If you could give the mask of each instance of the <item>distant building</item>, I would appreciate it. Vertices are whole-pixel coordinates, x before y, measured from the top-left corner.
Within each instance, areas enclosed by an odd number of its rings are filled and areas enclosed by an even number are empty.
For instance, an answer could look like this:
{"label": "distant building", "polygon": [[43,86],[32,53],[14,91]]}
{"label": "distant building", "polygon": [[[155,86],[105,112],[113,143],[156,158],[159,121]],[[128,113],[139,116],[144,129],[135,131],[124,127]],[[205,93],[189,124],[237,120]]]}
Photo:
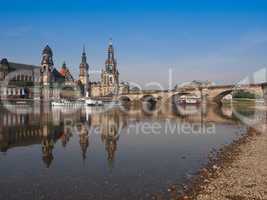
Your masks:
{"label": "distant building", "polygon": [[61,66],[60,73],[55,67],[54,69],[53,58],[53,53],[50,47],[47,45],[44,49],[42,53],[42,57],[40,75],[40,95],[36,95],[39,96],[43,99],[45,100],[56,99],[61,97],[61,93],[64,89],[67,86],[71,86],[73,90],[76,90],[78,96],[80,94],[79,93],[77,85],[74,80],[74,79],[66,65],[64,61],[62,68]]}
{"label": "distant building", "polygon": [[63,62],[63,64],[59,72],[60,73],[63,78],[64,76],[64,81],[66,85],[73,85],[75,81],[75,80],[68,68],[65,62]]}
{"label": "distant building", "polygon": [[101,75],[101,81],[99,82],[92,82],[90,85],[91,96],[93,97],[106,96],[112,96],[117,95],[121,93],[128,93],[129,91],[129,87],[127,84],[123,83],[119,83],[119,72],[117,66],[117,62],[115,58],[113,45],[111,41],[109,42],[108,51],[108,56],[105,62],[105,68],[102,70]]}
{"label": "distant building", "polygon": [[190,82],[185,82],[175,86],[174,90],[177,91],[183,89],[198,89],[199,87],[206,88],[204,87],[209,87],[214,85],[215,84],[210,81],[197,81],[195,80]]}
{"label": "distant building", "polygon": [[65,62],[58,71],[54,66],[53,57],[53,51],[48,45],[43,49],[41,62],[40,66],[10,62],[4,57],[0,62],[0,78],[1,98],[32,98],[47,101],[67,96],[62,94],[62,90],[66,88],[73,91],[76,97],[86,96],[99,97],[103,97],[114,96],[123,93],[129,93],[129,87],[127,83],[119,83],[119,73],[117,68],[117,64],[114,53],[114,49],[111,40],[108,47],[108,56],[105,62],[105,67],[101,73],[101,80],[98,82],[92,82],[89,78],[89,66],[84,46],[81,58],[81,62],[79,66],[79,76],[78,80],[75,80]]}
{"label": "distant building", "polygon": [[[0,80],[1,96],[2,98],[9,97],[29,97],[29,99],[33,95],[29,88],[33,86],[35,82],[39,81],[40,70],[40,66],[30,65],[18,63],[10,62],[5,58],[3,58],[0,62]],[[6,81],[4,80],[8,80],[8,82]]]}
{"label": "distant building", "polygon": [[85,47],[83,47],[82,57],[81,58],[81,62],[79,68],[80,71],[79,76],[79,83],[81,87],[81,92],[83,96],[84,96],[90,93],[89,89],[90,85],[89,84],[89,66],[87,62],[87,57],[85,51]]}
{"label": "distant building", "polygon": [[4,57],[0,62],[0,82],[2,98],[36,98],[45,100],[49,100],[55,98],[60,98],[60,93],[63,87],[68,86],[76,87],[75,81],[69,70],[64,62],[59,72],[55,67],[54,69],[53,57],[53,53],[50,47],[47,45],[42,52],[42,58],[40,66],[10,62]]}

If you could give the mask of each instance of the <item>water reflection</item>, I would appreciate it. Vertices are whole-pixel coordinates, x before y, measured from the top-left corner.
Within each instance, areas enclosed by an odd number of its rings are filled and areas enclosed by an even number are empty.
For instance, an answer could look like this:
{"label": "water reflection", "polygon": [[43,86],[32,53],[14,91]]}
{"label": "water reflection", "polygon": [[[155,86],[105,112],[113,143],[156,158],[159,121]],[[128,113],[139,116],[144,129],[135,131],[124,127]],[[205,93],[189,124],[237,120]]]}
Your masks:
{"label": "water reflection", "polygon": [[[37,113],[33,108],[16,107],[10,110],[2,108],[0,118],[0,150],[6,153],[9,149],[21,146],[26,146],[36,144],[41,144],[43,157],[42,158],[48,168],[54,160],[53,153],[54,144],[60,140],[64,149],[75,132],[78,136],[83,160],[85,160],[89,144],[89,132],[92,127],[100,131],[101,139],[106,149],[108,162],[112,165],[117,147],[117,142],[119,139],[119,130],[127,126],[129,120],[138,122],[147,118],[152,119],[168,119],[172,118],[176,120],[182,119],[187,121],[204,123],[210,121],[223,123],[233,123],[237,120],[235,116],[235,111],[247,117],[255,115],[255,110],[241,107],[237,107],[233,113],[233,106],[226,106],[219,108],[214,106],[208,107],[205,105],[194,105],[186,106],[184,105],[179,108],[167,105],[158,110],[156,104],[144,103],[141,105],[124,105],[123,109],[114,108],[103,112],[103,108],[90,108],[73,110],[70,108],[53,108],[50,112],[44,113],[39,108]],[[74,124],[76,128],[74,132],[73,128]]]}
{"label": "water reflection", "polygon": [[45,163],[46,167],[48,167],[48,169],[51,164],[54,158],[53,155],[53,151],[52,153],[54,146],[54,140],[52,138],[48,137],[44,137],[43,139],[42,137],[42,143],[41,141],[42,149],[42,156],[43,154],[42,158],[44,163]]}
{"label": "water reflection", "polygon": [[[109,183],[114,187],[119,184],[122,190],[130,191],[133,186],[142,195],[144,188],[151,187],[148,191],[154,191],[164,183],[172,181],[182,180],[186,173],[191,173],[204,163],[211,148],[218,147],[226,142],[230,142],[239,135],[250,132],[254,135],[253,129],[249,129],[239,121],[237,114],[241,114],[249,119],[253,119],[257,116],[266,116],[265,112],[256,112],[254,108],[226,106],[219,108],[215,106],[199,105],[178,107],[171,105],[164,105],[159,108],[157,104],[142,103],[144,104],[131,104],[123,105],[123,108],[115,107],[108,110],[101,108],[59,109],[51,108],[47,111],[39,106],[26,108],[13,106],[8,109],[1,107],[0,120],[0,151],[4,153],[5,160],[0,160],[0,169],[7,167],[11,174],[20,172],[15,166],[20,165],[30,169],[37,161],[35,157],[29,160],[19,161],[12,157],[13,153],[26,152],[35,156],[41,161],[44,168],[49,168],[51,172],[60,170],[60,165],[57,161],[74,163],[64,164],[64,170],[68,171],[69,175],[78,176],[79,180],[83,180],[85,185],[89,184],[92,188],[92,193],[98,193],[94,186],[103,184],[109,176],[103,174],[105,169],[116,175]],[[160,135],[156,134],[153,135],[151,130],[146,133],[145,129],[130,129],[138,125],[147,125],[156,122],[161,125],[167,121],[176,126],[181,124],[188,123],[193,127],[192,131],[203,130],[214,123],[216,127],[216,135],[203,137],[196,135],[181,135],[167,134],[163,128],[159,128]],[[81,169],[79,163],[83,166],[87,164],[93,168],[90,173],[92,184],[87,177],[89,172],[84,171],[80,173]],[[131,180],[124,180],[124,176],[131,176]],[[113,197],[115,192],[111,190],[109,194]],[[77,163],[76,156],[81,158]],[[177,154],[184,159],[179,160]],[[7,176],[1,172],[1,177]],[[74,178],[69,182],[76,182]],[[9,165],[13,161],[15,165]],[[65,187],[68,183],[62,183]],[[104,154],[100,153],[102,148]],[[25,147],[24,150],[18,147]],[[121,190],[116,192],[121,194]]]}

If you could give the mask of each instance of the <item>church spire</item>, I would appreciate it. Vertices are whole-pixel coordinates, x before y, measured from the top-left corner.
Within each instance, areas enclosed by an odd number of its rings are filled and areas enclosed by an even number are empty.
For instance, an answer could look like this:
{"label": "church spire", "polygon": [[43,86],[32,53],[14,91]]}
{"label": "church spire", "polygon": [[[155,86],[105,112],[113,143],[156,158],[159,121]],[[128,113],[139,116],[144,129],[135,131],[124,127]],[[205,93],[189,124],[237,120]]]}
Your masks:
{"label": "church spire", "polygon": [[108,55],[108,59],[113,61],[114,59],[114,51],[112,42],[112,38],[109,39]]}
{"label": "church spire", "polygon": [[105,64],[106,66],[106,71],[113,72],[111,71],[115,72],[116,70],[116,62],[115,58],[113,45],[111,37],[109,40],[108,51],[108,57]]}
{"label": "church spire", "polygon": [[80,70],[79,79],[83,85],[84,87],[83,91],[84,95],[86,93],[88,89],[87,86],[88,88],[89,79],[89,75],[88,70],[89,72],[89,66],[87,62],[87,58],[85,50],[85,45],[83,45],[81,61],[79,68]]}
{"label": "church spire", "polygon": [[66,63],[67,62],[63,61],[62,68],[66,69],[67,67],[66,68]]}
{"label": "church spire", "polygon": [[86,64],[87,60],[87,58],[85,50],[85,45],[83,45],[82,59],[82,63]]}
{"label": "church spire", "polygon": [[113,46],[112,45],[112,38],[110,38],[109,41],[109,45]]}

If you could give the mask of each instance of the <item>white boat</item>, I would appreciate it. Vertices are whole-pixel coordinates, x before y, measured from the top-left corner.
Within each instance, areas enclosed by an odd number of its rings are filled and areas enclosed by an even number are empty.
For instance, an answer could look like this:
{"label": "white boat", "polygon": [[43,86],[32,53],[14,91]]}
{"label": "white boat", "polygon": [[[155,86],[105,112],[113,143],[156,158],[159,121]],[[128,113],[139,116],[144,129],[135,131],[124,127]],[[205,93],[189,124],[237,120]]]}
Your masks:
{"label": "white boat", "polygon": [[103,106],[104,105],[102,101],[98,100],[90,99],[86,99],[85,101],[85,105],[88,106]]}
{"label": "white boat", "polygon": [[186,99],[186,103],[189,104],[197,104],[198,102],[198,100],[196,99]]}
{"label": "white boat", "polygon": [[180,104],[185,104],[185,105],[187,104],[192,105],[196,105],[200,103],[200,98],[193,96],[184,96],[184,95],[180,97],[177,103]]}
{"label": "white boat", "polygon": [[83,102],[79,101],[70,101],[62,99],[58,100],[56,100],[51,102],[51,105],[54,106],[70,106],[72,107],[79,106],[83,105]]}
{"label": "white boat", "polygon": [[25,101],[16,101],[16,104],[19,105],[26,105],[28,103]]}

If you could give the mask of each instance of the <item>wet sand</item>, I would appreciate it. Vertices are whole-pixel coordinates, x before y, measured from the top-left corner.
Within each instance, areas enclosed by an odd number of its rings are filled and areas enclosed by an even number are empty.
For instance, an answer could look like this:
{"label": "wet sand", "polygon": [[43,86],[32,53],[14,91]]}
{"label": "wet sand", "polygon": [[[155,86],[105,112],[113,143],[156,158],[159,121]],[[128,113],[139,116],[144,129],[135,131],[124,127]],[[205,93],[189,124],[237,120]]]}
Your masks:
{"label": "wet sand", "polygon": [[245,136],[232,144],[226,147],[220,152],[216,161],[211,161],[210,165],[202,169],[199,175],[192,182],[192,184],[186,195],[178,199],[214,200],[267,200],[267,124],[260,124],[257,128],[257,130],[261,130],[260,133],[255,131],[252,129],[249,135]]}

